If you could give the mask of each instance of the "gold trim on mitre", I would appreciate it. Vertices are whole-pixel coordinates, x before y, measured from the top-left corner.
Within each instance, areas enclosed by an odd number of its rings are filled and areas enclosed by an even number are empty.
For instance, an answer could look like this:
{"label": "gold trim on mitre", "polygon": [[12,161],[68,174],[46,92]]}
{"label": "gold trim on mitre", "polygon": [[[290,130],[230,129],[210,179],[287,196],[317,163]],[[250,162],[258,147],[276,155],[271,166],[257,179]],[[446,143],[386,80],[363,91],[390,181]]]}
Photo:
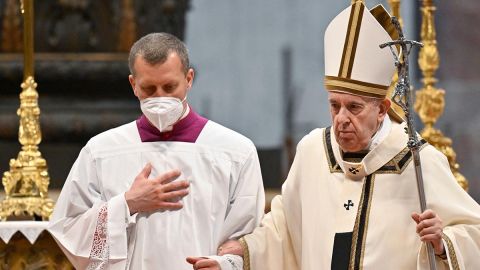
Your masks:
{"label": "gold trim on mitre", "polygon": [[358,1],[352,4],[351,9],[348,25],[347,31],[345,39],[341,63],[338,74],[339,77],[350,78],[352,70],[356,52],[361,25],[363,14],[364,9],[364,5],[362,1]]}
{"label": "gold trim on mitre", "polygon": [[356,95],[367,96],[378,98],[385,98],[388,88],[388,86],[370,83],[360,81],[347,78],[343,78],[332,76],[325,76],[324,85],[325,83],[325,88],[329,91],[336,91],[334,90],[351,93]]}
{"label": "gold trim on mitre", "polygon": [[[351,93],[356,95],[369,96],[379,98],[384,98],[387,94],[389,83],[379,84],[372,81],[366,81],[361,79],[362,75],[358,76],[358,73],[352,74],[357,57],[366,57],[364,56],[358,56],[359,51],[357,49],[358,46],[366,46],[359,44],[361,32],[365,34],[365,30],[361,30],[366,15],[370,17],[366,27],[372,27],[372,20],[379,25],[373,27],[381,31],[385,31],[386,36],[393,37],[398,36],[391,21],[391,17],[381,5],[377,6],[370,11],[365,11],[366,8],[362,0],[352,1],[352,5],[349,8],[349,14],[342,15],[344,19],[348,18],[348,21],[345,21],[346,30],[341,51],[340,60],[337,72],[333,73],[326,73],[325,80],[326,90],[334,90]],[[342,22],[336,22],[337,26]],[[365,65],[365,59],[361,62]],[[338,20],[338,15],[334,20]],[[365,44],[365,36],[363,41]],[[393,67],[393,61],[392,59],[392,69]]]}
{"label": "gold trim on mitre", "polygon": [[392,40],[396,40],[399,38],[399,34],[394,25],[392,22],[391,17],[387,10],[381,5],[380,4],[369,10],[371,11],[370,12],[376,19],[379,23],[385,30],[390,36]]}
{"label": "gold trim on mitre", "polygon": [[[383,6],[379,4],[370,10],[370,12],[373,16],[378,22],[385,30],[390,36],[394,40],[399,39],[399,34],[397,30],[393,24],[391,19],[391,15],[388,12]],[[399,115],[393,108],[389,108],[388,114],[393,121],[400,123],[404,121],[401,115]],[[397,52],[398,54],[401,50],[400,46],[396,45]],[[386,97],[389,98],[391,97]]]}
{"label": "gold trim on mitre", "polygon": [[[354,0],[350,6],[334,18],[327,28],[325,35],[325,77],[324,84],[327,91],[337,91],[359,96],[365,96],[383,99],[387,98],[387,94],[395,69],[394,60],[389,51],[378,48],[380,44],[392,40],[398,39],[398,34],[391,20],[391,16],[381,4],[369,10],[365,6],[364,1]],[[388,113],[391,119],[396,122],[404,121],[394,110],[390,109]]]}

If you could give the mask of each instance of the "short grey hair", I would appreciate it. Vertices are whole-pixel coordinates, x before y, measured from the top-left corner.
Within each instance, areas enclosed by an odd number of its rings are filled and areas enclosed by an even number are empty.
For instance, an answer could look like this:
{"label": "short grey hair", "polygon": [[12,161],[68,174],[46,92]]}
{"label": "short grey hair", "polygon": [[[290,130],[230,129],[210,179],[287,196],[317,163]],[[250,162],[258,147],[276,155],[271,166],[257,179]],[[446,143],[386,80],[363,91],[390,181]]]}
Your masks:
{"label": "short grey hair", "polygon": [[141,56],[146,62],[152,65],[165,62],[170,53],[176,53],[179,57],[183,66],[184,73],[186,74],[190,68],[188,53],[186,46],[180,39],[168,33],[150,33],[134,43],[130,51],[128,60],[130,73],[135,76],[134,64],[137,56]]}

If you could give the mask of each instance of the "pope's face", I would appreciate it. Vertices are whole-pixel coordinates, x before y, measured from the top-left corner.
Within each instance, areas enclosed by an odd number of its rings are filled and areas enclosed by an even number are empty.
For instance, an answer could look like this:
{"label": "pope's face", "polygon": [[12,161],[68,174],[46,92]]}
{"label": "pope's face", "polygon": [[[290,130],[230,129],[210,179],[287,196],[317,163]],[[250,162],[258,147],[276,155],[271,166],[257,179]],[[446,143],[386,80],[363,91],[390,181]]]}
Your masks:
{"label": "pope's face", "polygon": [[129,79],[135,95],[140,100],[151,97],[175,97],[183,100],[191,87],[194,75],[193,69],[189,69],[187,73],[185,74],[180,58],[176,53],[170,53],[165,61],[165,62],[152,65],[147,62],[142,56],[137,56],[134,63],[135,75],[130,75]]}
{"label": "pope's face", "polygon": [[371,138],[376,132],[380,124],[383,120],[390,106],[390,101],[387,99],[382,100],[357,96],[345,93],[335,92],[329,92],[329,99],[331,116],[334,129],[335,137],[341,149],[346,152],[356,152],[367,148]]}

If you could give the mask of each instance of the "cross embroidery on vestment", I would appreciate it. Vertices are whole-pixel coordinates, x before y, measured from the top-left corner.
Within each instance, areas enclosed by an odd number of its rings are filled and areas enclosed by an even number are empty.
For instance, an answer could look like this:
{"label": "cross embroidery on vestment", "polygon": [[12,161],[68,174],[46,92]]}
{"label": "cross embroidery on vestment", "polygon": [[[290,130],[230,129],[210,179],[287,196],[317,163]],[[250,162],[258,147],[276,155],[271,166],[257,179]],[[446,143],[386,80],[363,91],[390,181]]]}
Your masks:
{"label": "cross embroidery on vestment", "polygon": [[348,200],[348,202],[344,204],[345,209],[347,210],[351,209],[349,208],[354,206],[354,202],[353,204],[352,200]]}
{"label": "cross embroidery on vestment", "polygon": [[349,169],[349,170],[351,173],[355,175],[355,174],[359,172],[360,171],[356,168],[352,167],[350,168]]}

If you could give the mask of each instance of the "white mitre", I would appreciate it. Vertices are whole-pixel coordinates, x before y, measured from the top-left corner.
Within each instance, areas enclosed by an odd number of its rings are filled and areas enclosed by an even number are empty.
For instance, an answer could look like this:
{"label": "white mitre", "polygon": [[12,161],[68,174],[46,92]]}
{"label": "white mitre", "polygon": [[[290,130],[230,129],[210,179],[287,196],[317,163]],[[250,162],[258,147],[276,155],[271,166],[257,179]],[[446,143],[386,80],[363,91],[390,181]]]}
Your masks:
{"label": "white mitre", "polygon": [[[395,61],[389,49],[381,49],[379,45],[398,38],[398,34],[387,11],[380,5],[370,10],[366,8],[363,1],[358,0],[344,10],[331,21],[325,32],[325,87],[327,91],[345,92],[351,94],[379,98],[385,98],[394,74],[396,70]],[[395,121],[402,122],[401,118],[390,109],[389,114]]]}

